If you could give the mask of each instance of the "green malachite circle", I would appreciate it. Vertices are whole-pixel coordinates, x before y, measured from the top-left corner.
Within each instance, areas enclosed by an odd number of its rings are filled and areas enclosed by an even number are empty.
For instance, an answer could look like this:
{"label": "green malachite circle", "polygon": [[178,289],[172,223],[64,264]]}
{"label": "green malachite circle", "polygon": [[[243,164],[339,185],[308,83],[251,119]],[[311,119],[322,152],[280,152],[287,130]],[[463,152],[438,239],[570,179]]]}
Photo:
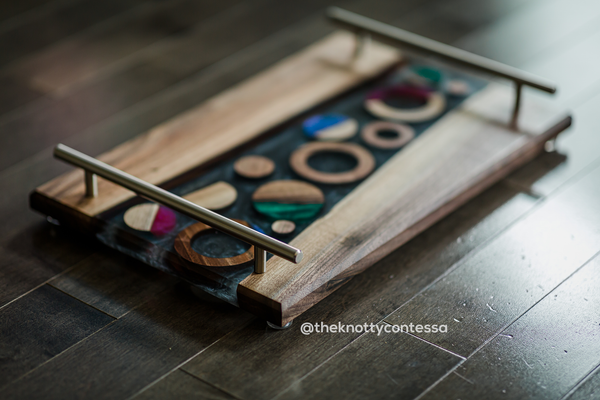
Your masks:
{"label": "green malachite circle", "polygon": [[291,203],[265,202],[254,201],[253,204],[255,209],[262,214],[277,220],[282,219],[294,221],[294,222],[311,218],[318,214],[324,204],[303,204]]}

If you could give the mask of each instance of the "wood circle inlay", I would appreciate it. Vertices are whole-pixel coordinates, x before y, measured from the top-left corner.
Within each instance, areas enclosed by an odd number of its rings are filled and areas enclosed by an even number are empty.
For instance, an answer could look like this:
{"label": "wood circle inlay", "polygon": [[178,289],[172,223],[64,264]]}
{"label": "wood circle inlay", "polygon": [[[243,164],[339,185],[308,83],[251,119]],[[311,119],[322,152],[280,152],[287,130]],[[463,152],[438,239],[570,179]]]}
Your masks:
{"label": "wood circle inlay", "polygon": [[275,220],[284,220],[297,221],[313,217],[320,211],[323,206],[325,200],[323,192],[316,186],[307,182],[296,180],[277,180],[265,184],[261,186],[253,193],[252,200],[254,208],[260,213],[269,217]]}
{"label": "wood circle inlay", "polygon": [[224,181],[220,181],[183,196],[185,199],[210,210],[220,210],[234,203],[237,198],[237,190],[230,184]]}
{"label": "wood circle inlay", "polygon": [[[233,257],[217,258],[204,256],[196,252],[192,247],[192,240],[200,233],[214,229],[204,223],[198,222],[181,231],[176,238],[174,243],[174,247],[177,253],[183,258],[189,262],[203,266],[212,267],[224,267],[241,265],[253,260],[254,256],[254,246],[252,246],[245,252],[239,255]],[[250,228],[248,223],[242,220],[233,219],[237,222]]]}
{"label": "wood circle inlay", "polygon": [[[309,180],[316,182],[330,184],[342,184],[354,182],[363,178],[370,174],[375,167],[375,160],[372,154],[362,146],[352,143],[313,142],[304,145],[295,150],[290,157],[290,166],[297,174]],[[308,159],[313,155],[320,152],[336,152],[348,154],[357,160],[357,164],[355,168],[349,171],[334,173],[318,171],[308,165]]]}
{"label": "wood circle inlay", "polygon": [[291,233],[295,230],[296,226],[294,222],[286,220],[278,220],[274,222],[273,223],[271,227],[273,231],[274,232],[281,235],[286,235]]}
{"label": "wood circle inlay", "polygon": [[266,157],[257,155],[250,155],[238,159],[234,164],[234,169],[236,173],[243,177],[254,179],[259,179],[271,175],[275,169],[275,163],[270,159]]}
{"label": "wood circle inlay", "polygon": [[[364,126],[361,132],[362,139],[368,144],[374,147],[382,149],[396,149],[403,146],[413,139],[415,135],[414,131],[410,126],[386,121],[375,121]],[[399,136],[392,138],[384,138],[378,134],[383,131],[395,131]]]}
{"label": "wood circle inlay", "polygon": [[468,82],[458,79],[454,79],[447,82],[446,86],[446,90],[450,95],[455,96],[459,96],[463,97],[469,95],[472,91],[472,89]]}

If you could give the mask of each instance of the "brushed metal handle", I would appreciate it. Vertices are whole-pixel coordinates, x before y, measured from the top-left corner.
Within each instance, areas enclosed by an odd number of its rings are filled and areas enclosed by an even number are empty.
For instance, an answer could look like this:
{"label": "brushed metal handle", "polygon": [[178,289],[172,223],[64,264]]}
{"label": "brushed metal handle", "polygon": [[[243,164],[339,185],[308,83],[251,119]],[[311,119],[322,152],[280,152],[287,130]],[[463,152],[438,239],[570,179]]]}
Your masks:
{"label": "brushed metal handle", "polygon": [[368,36],[396,47],[403,47],[452,62],[461,66],[492,75],[511,80],[515,85],[515,100],[510,125],[516,129],[521,97],[522,86],[528,86],[552,94],[556,93],[556,85],[538,76],[490,59],[436,41],[369,18],[337,7],[330,7],[326,13],[327,18],[336,25],[344,29],[354,32],[357,36],[357,44],[355,52],[356,58],[364,47]]}
{"label": "brushed metal handle", "polygon": [[302,259],[303,254],[301,250],[280,241],[257,231],[242,225],[230,219],[198,205],[116,168],[62,144],[58,144],[53,151],[55,157],[73,165],[82,168],[85,172],[86,194],[89,198],[97,196],[96,175],[132,191],[143,197],[161,204],[210,226],[218,230],[237,238],[254,246],[254,273],[264,273],[266,269],[266,255],[267,251],[286,260],[298,264]]}

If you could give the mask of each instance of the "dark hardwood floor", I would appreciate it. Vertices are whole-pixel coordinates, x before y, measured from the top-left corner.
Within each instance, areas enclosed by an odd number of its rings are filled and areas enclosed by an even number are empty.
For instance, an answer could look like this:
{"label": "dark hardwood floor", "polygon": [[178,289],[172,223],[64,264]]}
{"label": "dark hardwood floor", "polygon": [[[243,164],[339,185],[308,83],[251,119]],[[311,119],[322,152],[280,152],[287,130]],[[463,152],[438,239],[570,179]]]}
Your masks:
{"label": "dark hardwood floor", "polygon": [[[596,0],[347,0],[336,1],[210,0],[25,0],[0,3],[0,302],[0,398],[102,398],[115,399],[212,398],[235,399],[314,398],[492,398],[581,399],[600,398],[600,73],[600,3]],[[29,191],[70,168],[52,158],[51,149],[59,141],[95,156],[161,123],[310,44],[332,31],[322,16],[327,5],[337,5],[555,80],[559,90],[553,101],[573,111],[574,126],[557,140],[556,151],[548,152],[501,181],[357,277],[297,319],[289,330],[275,331],[250,314],[206,296],[195,296],[184,283],[53,225],[27,207]],[[405,333],[382,336],[363,333],[302,335],[302,322],[322,322],[326,324],[449,324],[448,334]]]}

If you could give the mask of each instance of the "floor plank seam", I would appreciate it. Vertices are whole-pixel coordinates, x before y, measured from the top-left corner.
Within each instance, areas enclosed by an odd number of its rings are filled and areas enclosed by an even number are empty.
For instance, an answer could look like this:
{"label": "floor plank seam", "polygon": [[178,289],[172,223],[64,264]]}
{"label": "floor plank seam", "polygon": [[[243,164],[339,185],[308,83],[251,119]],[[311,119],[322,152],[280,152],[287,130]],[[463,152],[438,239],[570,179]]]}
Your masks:
{"label": "floor plank seam", "polygon": [[[305,379],[328,362],[328,361],[332,359],[343,351],[349,346],[359,339],[368,333],[363,333],[352,340],[332,355],[326,359],[321,363],[309,371],[301,377],[290,384],[281,391],[271,398],[271,400],[275,400],[285,393],[289,388]],[[376,323],[378,324],[384,321],[381,320]]]}
{"label": "floor plank seam", "polygon": [[[53,286],[51,287],[93,308],[114,319],[113,321],[98,330],[55,355],[34,368],[18,378],[1,387],[3,387],[12,384],[24,378],[34,371],[63,354],[64,353],[77,346],[91,338],[100,332],[101,332],[110,327],[124,317],[133,311],[146,304],[147,302],[152,300],[152,299],[142,302],[125,313],[118,318],[115,317],[85,302]],[[168,287],[156,294],[159,296],[163,293],[172,287]],[[72,268],[79,264],[78,262],[75,266],[71,267]],[[84,260],[80,261],[83,262]]]}
{"label": "floor plank seam", "polygon": [[[78,266],[79,264],[84,262],[90,258],[95,254],[88,256],[71,266],[67,268],[63,271],[55,275],[43,282],[31,289],[19,295],[5,304],[0,307],[0,312],[6,307],[11,304],[26,296],[34,291],[47,284],[56,278],[69,272]],[[49,285],[56,289],[53,285]],[[80,301],[82,300],[76,299]]]}
{"label": "floor plank seam", "polygon": [[600,371],[600,364],[599,364],[595,367],[579,381],[578,380],[577,384],[562,397],[561,400],[565,400],[569,398],[571,396],[593,376]]}
{"label": "floor plank seam", "polygon": [[[466,357],[451,351],[441,346],[426,340],[409,332],[403,332],[417,339],[441,350],[464,360],[468,359]],[[389,322],[385,321],[384,322],[390,325]]]}
{"label": "floor plank seam", "polygon": [[222,392],[227,394],[235,398],[239,398],[238,397],[213,384],[198,377],[188,372],[182,368],[186,364],[210,348],[214,345],[228,337],[230,335],[237,332],[247,326],[254,322],[258,318],[254,318],[249,321],[232,330],[204,348],[199,352],[193,355],[160,377],[156,380],[147,385],[138,391],[128,398],[128,400],[132,399],[161,381],[178,369],[187,374],[192,376],[197,379],[217,389]]}
{"label": "floor plank seam", "polygon": [[425,395],[441,382],[444,380],[453,373],[454,373],[457,368],[467,361],[466,359],[462,359],[460,362],[448,371],[441,377],[432,384],[416,397],[415,396],[414,400],[418,400],[422,399]]}
{"label": "floor plank seam", "polygon": [[116,323],[119,319],[115,319],[96,331],[65,349],[52,357],[43,362],[19,377],[15,379],[0,387],[0,390],[21,380],[24,379],[32,373],[45,365],[51,361],[65,353],[71,349],[79,345],[95,335]]}
{"label": "floor plank seam", "polygon": [[53,285],[49,282],[48,285],[49,286],[72,298],[108,316],[115,319],[116,320],[120,318],[113,315],[112,315],[105,311],[100,309],[93,305],[81,299],[80,299],[73,295],[65,291],[60,288]]}

